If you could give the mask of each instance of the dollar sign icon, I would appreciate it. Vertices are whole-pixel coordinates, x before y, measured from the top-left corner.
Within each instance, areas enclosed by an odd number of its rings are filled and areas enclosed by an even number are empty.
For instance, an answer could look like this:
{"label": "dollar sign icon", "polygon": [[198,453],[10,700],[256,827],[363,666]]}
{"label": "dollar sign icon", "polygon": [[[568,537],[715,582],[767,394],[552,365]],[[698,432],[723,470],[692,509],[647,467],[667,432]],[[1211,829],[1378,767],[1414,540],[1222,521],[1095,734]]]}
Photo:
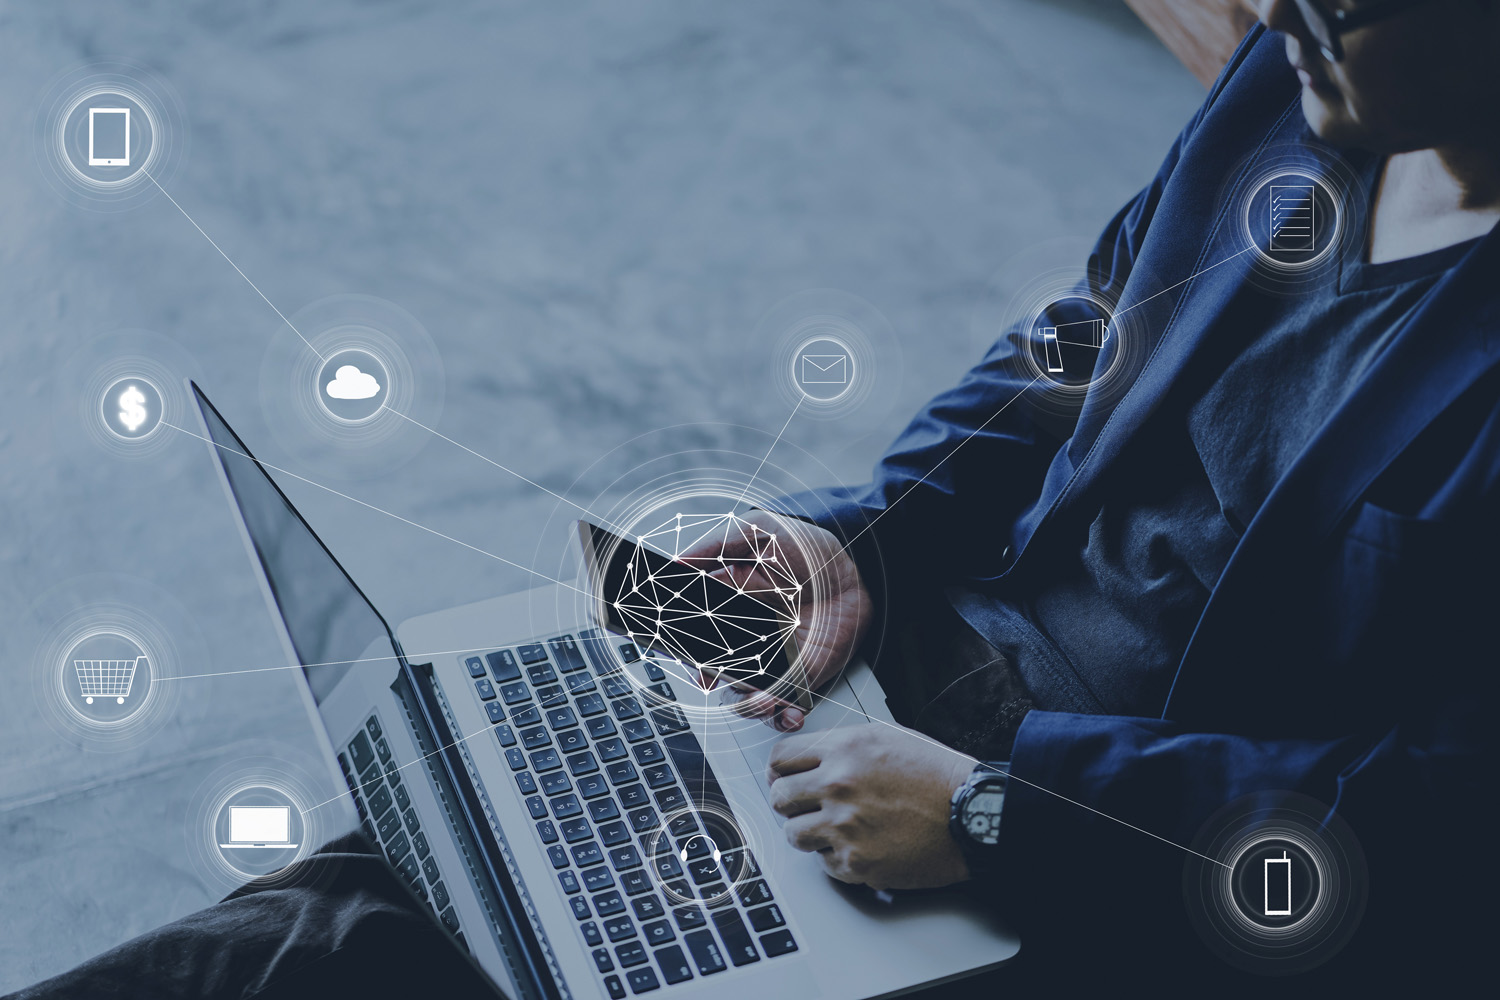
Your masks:
{"label": "dollar sign icon", "polygon": [[118,416],[120,421],[129,433],[134,433],[137,429],[147,418],[147,412],[144,406],[146,398],[135,385],[130,385],[118,396],[118,402],[121,408]]}

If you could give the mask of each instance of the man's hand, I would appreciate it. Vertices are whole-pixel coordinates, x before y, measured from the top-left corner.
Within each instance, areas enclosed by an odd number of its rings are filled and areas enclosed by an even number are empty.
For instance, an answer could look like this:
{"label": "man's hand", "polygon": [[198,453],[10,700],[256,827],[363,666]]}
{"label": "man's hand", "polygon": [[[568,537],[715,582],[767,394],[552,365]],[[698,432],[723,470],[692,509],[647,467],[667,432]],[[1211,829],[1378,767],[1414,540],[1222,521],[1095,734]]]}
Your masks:
{"label": "man's hand", "polygon": [[951,793],[970,775],[976,761],[910,730],[873,723],[785,738],[774,749],[770,760],[771,804],[778,813],[790,817],[784,828],[791,845],[805,852],[819,851],[826,872],[843,882],[866,884],[877,889],[913,889],[945,886],[969,878],[968,868],[948,828]]}
{"label": "man's hand", "polygon": [[[778,537],[780,551],[790,563],[781,567],[801,586],[794,609],[800,622],[794,633],[800,666],[805,671],[808,687],[815,690],[834,677],[847,664],[871,623],[872,603],[855,565],[834,534],[813,524],[754,509],[740,519]],[[777,585],[750,561],[762,553],[753,548],[758,535],[749,537],[737,529],[706,538],[679,557],[685,561],[709,559],[721,555],[742,561],[709,574],[727,582],[763,590]],[[802,728],[803,711],[783,700],[740,684],[732,689],[742,696],[732,707],[742,715],[767,719],[778,729],[789,732]]]}

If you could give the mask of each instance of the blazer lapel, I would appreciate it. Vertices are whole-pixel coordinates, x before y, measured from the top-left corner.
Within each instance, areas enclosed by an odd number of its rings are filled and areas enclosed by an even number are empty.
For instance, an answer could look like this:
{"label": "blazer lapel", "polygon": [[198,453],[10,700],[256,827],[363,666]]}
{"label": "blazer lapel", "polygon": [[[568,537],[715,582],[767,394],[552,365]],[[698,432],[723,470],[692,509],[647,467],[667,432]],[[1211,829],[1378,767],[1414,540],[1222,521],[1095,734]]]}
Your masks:
{"label": "blazer lapel", "polygon": [[1253,657],[1254,670],[1245,663],[1249,637],[1266,635],[1275,618],[1277,582],[1322,545],[1372,482],[1427,425],[1500,361],[1500,304],[1493,291],[1493,276],[1500,272],[1500,237],[1491,234],[1456,270],[1434,286],[1426,305],[1411,318],[1344,403],[1332,415],[1279,482],[1248,527],[1211,596],[1179,668],[1165,714],[1177,720],[1207,713],[1222,718],[1226,708],[1243,719],[1267,718],[1270,698],[1283,698],[1292,679],[1278,675],[1295,657]]}

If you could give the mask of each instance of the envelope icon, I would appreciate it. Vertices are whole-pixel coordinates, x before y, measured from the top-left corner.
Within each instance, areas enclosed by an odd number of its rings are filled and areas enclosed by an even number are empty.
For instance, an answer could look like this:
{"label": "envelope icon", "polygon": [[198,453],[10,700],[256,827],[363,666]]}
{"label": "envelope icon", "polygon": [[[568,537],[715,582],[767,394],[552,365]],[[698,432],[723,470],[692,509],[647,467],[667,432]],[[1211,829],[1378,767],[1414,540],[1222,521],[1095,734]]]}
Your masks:
{"label": "envelope icon", "polygon": [[804,384],[848,384],[848,356],[843,354],[831,355],[817,355],[805,354],[800,356],[801,366],[799,381]]}

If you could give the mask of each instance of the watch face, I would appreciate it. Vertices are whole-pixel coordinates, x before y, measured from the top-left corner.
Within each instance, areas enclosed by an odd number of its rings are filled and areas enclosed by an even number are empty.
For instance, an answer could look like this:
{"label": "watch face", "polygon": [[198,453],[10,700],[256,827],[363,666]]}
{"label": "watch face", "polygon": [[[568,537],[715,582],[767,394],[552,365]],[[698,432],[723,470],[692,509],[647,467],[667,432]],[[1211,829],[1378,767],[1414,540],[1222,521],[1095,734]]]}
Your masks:
{"label": "watch face", "polygon": [[971,838],[976,842],[987,845],[993,845],[998,842],[1003,793],[996,791],[979,791],[968,799],[964,806],[962,816],[963,827]]}

